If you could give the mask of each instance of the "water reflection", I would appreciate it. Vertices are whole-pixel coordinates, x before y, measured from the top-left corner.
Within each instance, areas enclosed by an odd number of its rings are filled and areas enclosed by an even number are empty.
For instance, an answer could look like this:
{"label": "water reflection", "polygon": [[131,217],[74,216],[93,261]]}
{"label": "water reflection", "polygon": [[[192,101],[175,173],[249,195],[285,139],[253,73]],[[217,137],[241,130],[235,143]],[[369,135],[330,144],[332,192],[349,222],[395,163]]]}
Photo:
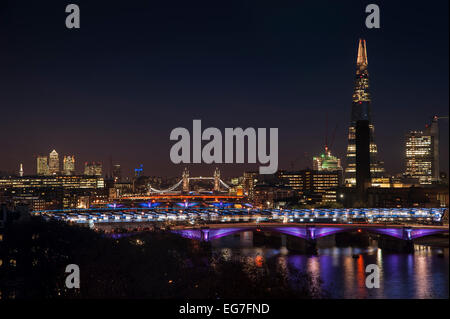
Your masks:
{"label": "water reflection", "polygon": [[[319,248],[317,255],[308,255],[291,252],[284,246],[286,242],[282,242],[282,247],[277,248],[253,247],[251,234],[244,237],[237,236],[219,239],[212,242],[213,248],[226,259],[237,258],[243,260],[250,266],[262,267],[269,260],[274,260],[278,271],[288,276],[297,271],[308,271],[314,279],[314,284],[319,285],[319,277],[322,282],[322,288],[329,293],[331,298],[448,298],[449,278],[449,248],[434,248],[416,245],[414,253],[392,253],[384,251],[376,246],[376,242],[371,242],[369,247],[365,248],[345,247],[333,247]],[[365,270],[368,264],[376,264],[380,270],[380,289],[368,289],[365,285],[366,274]]]}

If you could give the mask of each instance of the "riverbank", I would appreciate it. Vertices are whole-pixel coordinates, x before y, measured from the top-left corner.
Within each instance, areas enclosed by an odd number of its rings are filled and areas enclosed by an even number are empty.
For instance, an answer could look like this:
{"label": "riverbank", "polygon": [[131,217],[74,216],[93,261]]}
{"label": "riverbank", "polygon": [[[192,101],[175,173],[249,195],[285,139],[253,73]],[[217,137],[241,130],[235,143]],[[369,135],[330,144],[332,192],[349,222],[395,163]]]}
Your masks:
{"label": "riverbank", "polygon": [[430,246],[440,248],[449,248],[449,238],[448,234],[440,234],[438,235],[428,236],[416,239],[414,241],[415,244]]}

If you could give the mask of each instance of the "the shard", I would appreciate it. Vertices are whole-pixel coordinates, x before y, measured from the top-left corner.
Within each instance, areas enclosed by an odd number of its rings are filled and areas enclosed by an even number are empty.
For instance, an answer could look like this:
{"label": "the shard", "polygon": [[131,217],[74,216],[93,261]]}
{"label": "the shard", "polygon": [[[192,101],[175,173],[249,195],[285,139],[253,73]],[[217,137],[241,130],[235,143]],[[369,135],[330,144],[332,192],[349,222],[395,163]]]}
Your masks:
{"label": "the shard", "polygon": [[371,99],[369,82],[368,61],[366,41],[360,38],[358,48],[357,65],[353,96],[352,101],[351,118],[348,136],[347,161],[347,166],[345,172],[345,184],[352,187],[356,185],[356,138],[355,133],[357,120],[365,120],[369,121],[370,133],[370,169],[372,182],[372,186],[376,186],[381,182],[381,178],[384,174],[384,170],[383,163],[377,160],[377,147],[374,140],[374,126],[372,121],[371,106]]}

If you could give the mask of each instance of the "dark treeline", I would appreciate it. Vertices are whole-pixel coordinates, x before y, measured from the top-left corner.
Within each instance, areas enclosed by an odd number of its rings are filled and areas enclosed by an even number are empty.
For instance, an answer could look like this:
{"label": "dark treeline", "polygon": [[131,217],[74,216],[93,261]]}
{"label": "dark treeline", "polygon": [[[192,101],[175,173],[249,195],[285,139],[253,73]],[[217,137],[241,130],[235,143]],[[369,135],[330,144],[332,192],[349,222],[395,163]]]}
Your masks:
{"label": "dark treeline", "polygon": [[[188,298],[317,298],[323,297],[317,284],[308,274],[289,271],[289,277],[274,260],[265,262],[261,265],[250,265],[239,260],[229,261],[212,254],[210,246],[166,232],[151,232],[115,239],[86,228],[53,221],[46,221],[34,216],[30,221],[11,224],[6,231],[3,244],[7,247],[9,258],[15,260],[15,267],[3,267],[0,271],[0,287],[4,297],[11,296],[12,291],[15,298]],[[80,269],[80,289],[66,289],[65,284],[66,274],[65,269],[68,264],[77,264]]]}

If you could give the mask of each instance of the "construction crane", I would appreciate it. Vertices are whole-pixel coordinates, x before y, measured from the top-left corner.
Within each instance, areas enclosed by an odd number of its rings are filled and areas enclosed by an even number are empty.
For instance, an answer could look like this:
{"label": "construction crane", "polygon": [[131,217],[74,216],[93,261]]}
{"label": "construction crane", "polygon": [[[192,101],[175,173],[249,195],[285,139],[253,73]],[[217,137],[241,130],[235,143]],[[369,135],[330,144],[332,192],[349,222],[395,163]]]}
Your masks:
{"label": "construction crane", "polygon": [[332,147],[334,143],[335,137],[336,132],[338,127],[338,125],[337,123],[333,131],[331,138],[331,142],[332,143],[328,144],[328,112],[326,115],[326,124],[325,141],[325,152],[328,152]]}
{"label": "construction crane", "polygon": [[338,125],[337,123],[334,129],[333,133],[331,137],[331,142],[328,148],[329,149],[331,149],[334,143],[336,133],[338,126]]}
{"label": "construction crane", "polygon": [[[330,144],[328,144],[328,114],[326,114],[326,119],[325,138],[325,152],[328,153],[328,152],[332,147],[334,143],[336,132],[338,127],[338,123],[336,125],[331,136]],[[304,152],[303,155],[298,157],[291,161],[290,162],[291,170],[293,171],[295,167],[295,165],[301,160],[306,158],[309,163],[309,154],[306,152]]]}
{"label": "construction crane", "polygon": [[[431,122],[432,123],[436,123],[436,124],[438,128],[438,121],[443,119],[447,119],[450,117],[446,116],[438,116],[436,115],[432,117]],[[427,123],[426,127],[430,126]]]}

